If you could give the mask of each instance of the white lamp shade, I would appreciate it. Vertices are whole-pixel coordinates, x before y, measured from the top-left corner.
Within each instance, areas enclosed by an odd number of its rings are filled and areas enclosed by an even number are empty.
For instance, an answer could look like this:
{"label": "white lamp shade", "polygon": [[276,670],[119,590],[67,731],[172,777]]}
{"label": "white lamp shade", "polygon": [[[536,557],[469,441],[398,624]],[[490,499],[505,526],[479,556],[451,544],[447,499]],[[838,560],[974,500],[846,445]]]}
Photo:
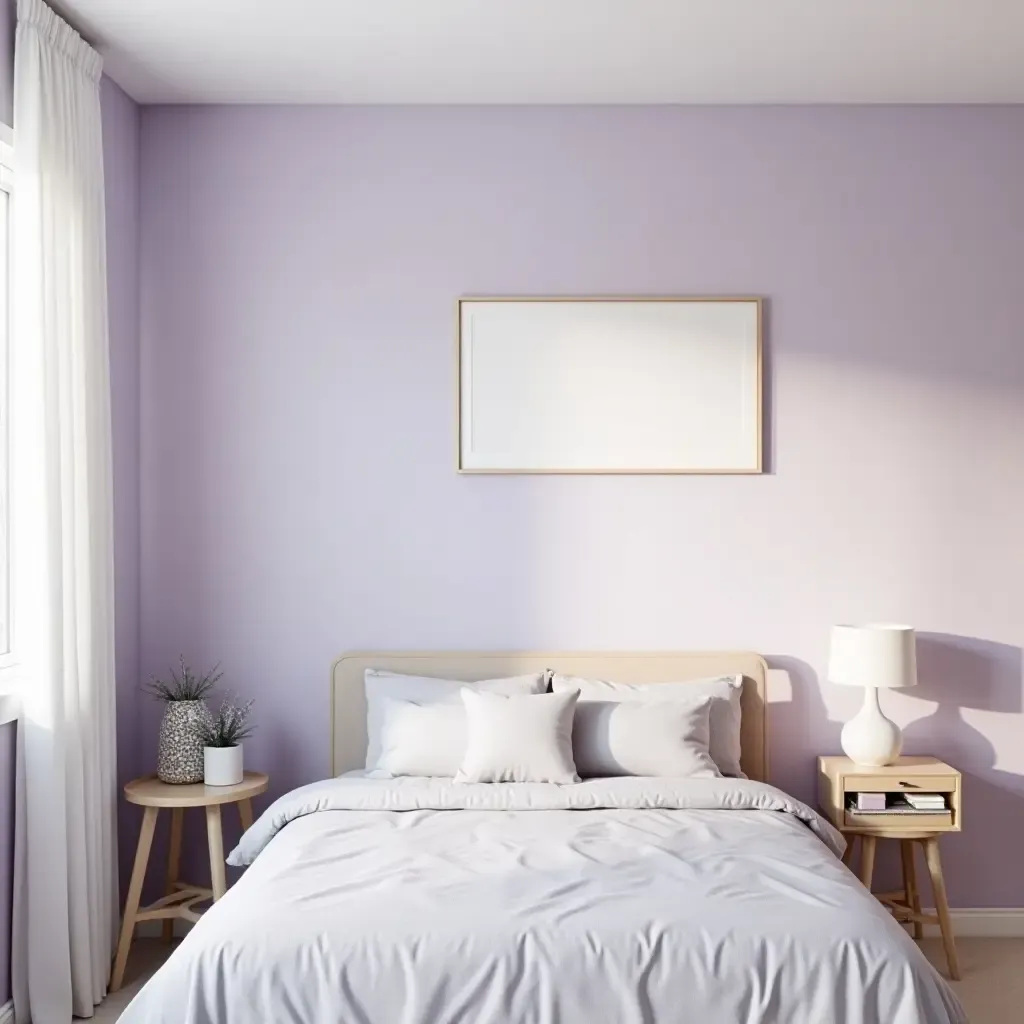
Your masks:
{"label": "white lamp shade", "polygon": [[832,628],[828,678],[833,684],[880,688],[903,688],[917,685],[915,635],[911,627],[899,625],[862,625],[839,625]]}

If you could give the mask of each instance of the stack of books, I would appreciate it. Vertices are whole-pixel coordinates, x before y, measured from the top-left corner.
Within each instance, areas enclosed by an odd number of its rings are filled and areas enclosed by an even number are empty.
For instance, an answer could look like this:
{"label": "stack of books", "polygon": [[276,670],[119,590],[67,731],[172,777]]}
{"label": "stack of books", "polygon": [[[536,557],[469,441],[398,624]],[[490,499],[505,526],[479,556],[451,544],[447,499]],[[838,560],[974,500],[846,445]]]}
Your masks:
{"label": "stack of books", "polygon": [[903,795],[904,799],[916,812],[939,812],[947,810],[945,797],[941,794],[917,793],[907,793]]}

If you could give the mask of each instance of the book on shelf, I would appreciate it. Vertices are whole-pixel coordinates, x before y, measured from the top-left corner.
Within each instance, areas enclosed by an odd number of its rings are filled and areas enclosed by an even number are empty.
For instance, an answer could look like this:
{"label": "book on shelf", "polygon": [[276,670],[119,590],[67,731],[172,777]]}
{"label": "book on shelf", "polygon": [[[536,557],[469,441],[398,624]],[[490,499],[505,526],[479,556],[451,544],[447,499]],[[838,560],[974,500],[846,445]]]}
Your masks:
{"label": "book on shelf", "polygon": [[916,810],[926,811],[941,811],[946,809],[946,798],[941,794],[912,794],[908,793],[903,795],[908,804]]}
{"label": "book on shelf", "polygon": [[857,792],[855,796],[854,806],[857,811],[877,811],[884,810],[886,806],[886,794],[875,792]]}

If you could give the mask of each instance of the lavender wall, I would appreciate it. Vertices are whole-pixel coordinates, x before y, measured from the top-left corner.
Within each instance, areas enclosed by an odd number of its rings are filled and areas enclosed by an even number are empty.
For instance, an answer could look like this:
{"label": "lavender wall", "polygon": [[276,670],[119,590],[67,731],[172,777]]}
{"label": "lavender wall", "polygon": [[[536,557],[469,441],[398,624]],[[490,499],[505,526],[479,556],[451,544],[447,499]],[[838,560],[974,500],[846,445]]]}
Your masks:
{"label": "lavender wall", "polygon": [[[104,77],[102,91],[107,228],[108,296],[113,449],[115,566],[116,667],[118,687],[117,728],[119,778],[122,783],[131,778],[137,761],[140,605],[139,516],[140,425],[139,418],[139,202],[140,114],[138,106],[114,82]],[[130,872],[138,828],[137,816],[122,801],[120,808],[119,846],[123,878]]]}
{"label": "lavender wall", "polygon": [[11,995],[10,976],[14,827],[14,790],[16,735],[17,727],[15,723],[0,724],[0,1008],[9,1000]]}
{"label": "lavender wall", "polygon": [[[1015,852],[1024,845],[1024,777],[1020,510],[1024,495],[1024,353],[1019,281],[1024,220],[1024,109],[531,109],[153,108],[142,117],[141,431],[142,669],[160,672],[181,652],[198,665],[222,661],[229,683],[257,699],[259,730],[246,751],[250,765],[271,771],[275,792],[326,774],[328,763],[328,663],[345,648],[754,648],[792,674],[771,705],[773,780],[802,797],[813,797],[815,754],[837,751],[840,723],[854,713],[861,695],[821,683],[830,623],[866,619],[908,620],[923,631],[919,691],[884,695],[912,750],[942,754],[966,771],[966,831],[944,847],[952,897],[957,906],[1024,906],[1024,878]],[[468,294],[758,294],[768,297],[769,474],[759,477],[458,477],[454,471],[453,300]],[[135,754],[138,769],[152,766],[157,708],[145,708],[146,746]]]}

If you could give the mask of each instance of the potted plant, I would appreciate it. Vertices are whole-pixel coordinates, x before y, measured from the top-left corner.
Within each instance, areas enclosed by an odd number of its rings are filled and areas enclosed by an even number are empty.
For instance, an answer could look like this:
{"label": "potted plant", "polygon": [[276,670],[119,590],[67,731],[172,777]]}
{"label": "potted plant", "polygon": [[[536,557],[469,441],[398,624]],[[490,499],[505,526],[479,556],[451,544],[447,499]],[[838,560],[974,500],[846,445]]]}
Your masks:
{"label": "potted plant", "polygon": [[207,786],[227,786],[239,784],[243,779],[243,750],[242,741],[251,734],[253,727],[248,721],[253,701],[251,700],[242,706],[228,701],[223,702],[217,714],[198,724],[197,731],[203,745],[204,781]]}
{"label": "potted plant", "polygon": [[199,783],[203,780],[204,769],[202,744],[197,735],[198,724],[209,720],[210,714],[204,700],[221,676],[217,666],[204,675],[197,675],[185,664],[182,656],[179,660],[180,674],[170,670],[170,681],[155,680],[142,688],[166,705],[160,727],[157,764],[157,775],[161,781],[173,784]]}

